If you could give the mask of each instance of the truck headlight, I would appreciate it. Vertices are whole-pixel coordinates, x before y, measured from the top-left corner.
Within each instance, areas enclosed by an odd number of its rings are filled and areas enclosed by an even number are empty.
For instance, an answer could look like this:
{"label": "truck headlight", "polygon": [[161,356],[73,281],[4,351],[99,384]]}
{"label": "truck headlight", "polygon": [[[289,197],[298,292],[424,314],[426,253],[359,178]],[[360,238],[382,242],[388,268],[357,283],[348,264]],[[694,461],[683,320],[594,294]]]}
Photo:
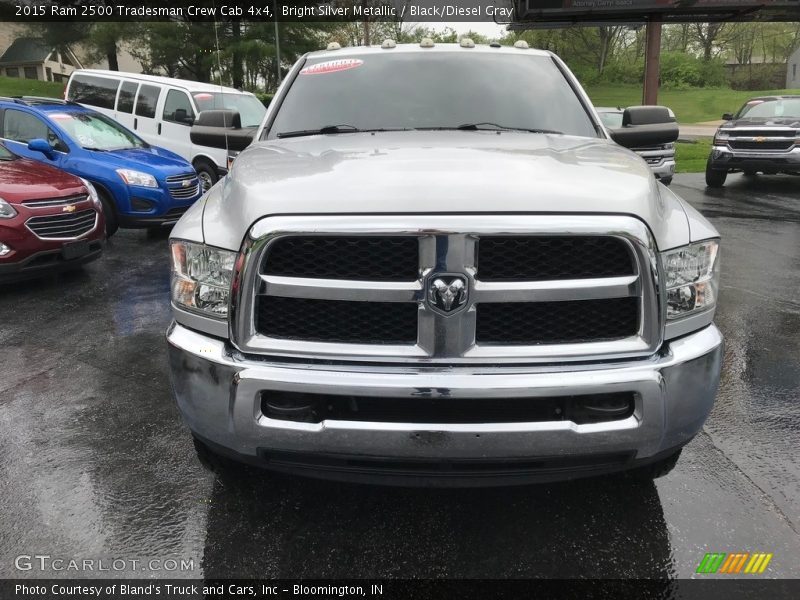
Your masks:
{"label": "truck headlight", "polygon": [[0,219],[9,219],[14,217],[17,215],[17,211],[6,201],[0,197]]}
{"label": "truck headlight", "polygon": [[729,139],[729,132],[725,131],[717,131],[714,137],[713,141],[713,145],[726,145]]}
{"label": "truck headlight", "polygon": [[116,172],[127,185],[136,186],[155,188],[159,186],[154,176],[150,175],[150,174],[134,170],[126,169],[117,169]]}
{"label": "truck headlight", "polygon": [[177,306],[212,317],[223,318],[227,316],[232,275],[237,253],[197,243],[174,239],[171,243],[172,271],[171,292],[172,300]]}
{"label": "truck headlight", "polygon": [[719,244],[717,240],[706,240],[665,252],[661,254],[665,275],[665,283],[667,294],[667,319],[671,320],[683,317],[693,313],[713,308],[716,304],[719,285]]}

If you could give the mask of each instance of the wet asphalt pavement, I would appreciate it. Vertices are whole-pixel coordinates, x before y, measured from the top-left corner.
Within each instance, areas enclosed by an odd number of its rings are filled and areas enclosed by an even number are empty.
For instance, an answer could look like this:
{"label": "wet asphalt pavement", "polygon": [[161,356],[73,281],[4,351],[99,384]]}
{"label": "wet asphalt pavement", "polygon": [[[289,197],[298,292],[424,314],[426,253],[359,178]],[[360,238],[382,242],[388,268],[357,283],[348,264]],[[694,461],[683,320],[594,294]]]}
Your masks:
{"label": "wet asphalt pavement", "polygon": [[329,483],[244,470],[219,478],[200,466],[170,393],[164,332],[170,319],[166,236],[154,237],[143,231],[121,231],[109,244],[102,258],[78,273],[0,289],[0,577],[60,577],[76,573],[14,569],[14,558],[22,554],[45,554],[66,559],[191,560],[195,569],[182,572],[141,572],[134,565],[105,576],[270,577],[691,577],[705,552],[771,552],[775,554],[765,576],[800,578],[800,178],[764,177],[753,183],[733,175],[723,190],[706,192],[700,174],[676,176],[673,188],[711,219],[723,235],[723,282],[717,321],[727,340],[724,374],[716,405],[702,433],[685,450],[676,470],[656,483],[637,487],[613,478],[503,489],[453,490],[401,489]]}

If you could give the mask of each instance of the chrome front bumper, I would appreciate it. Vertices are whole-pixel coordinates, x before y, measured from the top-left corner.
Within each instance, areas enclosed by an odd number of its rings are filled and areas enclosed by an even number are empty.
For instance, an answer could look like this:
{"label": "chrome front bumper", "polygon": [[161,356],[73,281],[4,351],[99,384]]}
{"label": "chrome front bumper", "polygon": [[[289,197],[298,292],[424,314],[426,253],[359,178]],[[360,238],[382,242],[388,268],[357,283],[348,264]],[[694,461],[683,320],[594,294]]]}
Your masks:
{"label": "chrome front bumper", "polygon": [[[243,356],[224,342],[173,323],[167,333],[173,387],[181,413],[194,435],[244,460],[257,460],[269,451],[325,455],[440,460],[510,460],[533,457],[563,457],[626,453],[638,461],[677,448],[689,441],[701,428],[713,404],[719,380],[724,339],[715,325],[666,344],[663,350],[649,359],[577,365],[524,367],[436,368],[384,366],[304,364],[259,360]],[[542,397],[618,392],[635,392],[635,414],[622,420],[580,425],[568,421],[462,424],[359,422],[326,420],[319,424],[269,419],[261,413],[260,395],[265,390],[381,397],[441,397],[457,403],[459,398],[477,398]]]}

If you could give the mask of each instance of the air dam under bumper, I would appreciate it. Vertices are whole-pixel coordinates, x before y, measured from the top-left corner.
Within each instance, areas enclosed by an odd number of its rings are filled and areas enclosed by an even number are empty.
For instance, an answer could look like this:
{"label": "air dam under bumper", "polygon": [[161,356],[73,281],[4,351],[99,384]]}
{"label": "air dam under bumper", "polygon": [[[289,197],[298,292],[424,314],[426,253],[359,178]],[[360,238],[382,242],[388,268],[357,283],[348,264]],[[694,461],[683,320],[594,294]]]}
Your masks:
{"label": "air dam under bumper", "polygon": [[[529,367],[436,368],[282,363],[245,357],[222,340],[203,335],[173,322],[167,332],[172,380],[179,408],[192,433],[227,455],[267,467],[352,479],[344,474],[347,456],[364,472],[363,464],[402,464],[407,481],[425,479],[424,474],[442,479],[441,470],[410,474],[407,466],[415,461],[509,465],[500,472],[490,469],[478,470],[479,479],[491,484],[499,476],[513,475],[515,464],[526,465],[518,475],[550,480],[624,469],[661,457],[688,442],[702,426],[712,407],[719,381],[724,340],[714,325],[669,343],[657,354],[645,360],[589,364]],[[567,420],[519,423],[439,424],[326,420],[316,424],[267,418],[261,411],[261,393],[266,390],[374,397],[440,397],[456,403],[459,398],[532,398],[620,392],[634,392],[635,408],[631,416],[618,420],[579,425]],[[281,457],[316,457],[321,460],[288,462],[267,460],[273,453]],[[538,477],[535,464],[544,466]],[[312,463],[321,469],[304,468]],[[381,469],[365,469],[374,474]]]}

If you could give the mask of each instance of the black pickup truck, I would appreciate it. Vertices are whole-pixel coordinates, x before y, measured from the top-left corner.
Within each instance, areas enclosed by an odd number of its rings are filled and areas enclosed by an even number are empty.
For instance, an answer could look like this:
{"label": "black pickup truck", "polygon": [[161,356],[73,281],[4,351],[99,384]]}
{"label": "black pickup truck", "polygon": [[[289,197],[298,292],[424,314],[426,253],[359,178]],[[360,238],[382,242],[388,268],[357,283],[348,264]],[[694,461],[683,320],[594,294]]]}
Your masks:
{"label": "black pickup truck", "polygon": [[706,182],[709,187],[722,187],[729,172],[741,172],[751,177],[758,173],[771,174],[783,173],[800,174],[800,96],[765,96],[751,99],[745,103],[735,115],[727,113],[722,116],[725,122],[715,134],[712,149],[706,167]]}

